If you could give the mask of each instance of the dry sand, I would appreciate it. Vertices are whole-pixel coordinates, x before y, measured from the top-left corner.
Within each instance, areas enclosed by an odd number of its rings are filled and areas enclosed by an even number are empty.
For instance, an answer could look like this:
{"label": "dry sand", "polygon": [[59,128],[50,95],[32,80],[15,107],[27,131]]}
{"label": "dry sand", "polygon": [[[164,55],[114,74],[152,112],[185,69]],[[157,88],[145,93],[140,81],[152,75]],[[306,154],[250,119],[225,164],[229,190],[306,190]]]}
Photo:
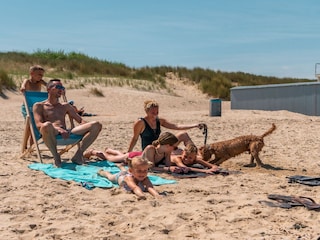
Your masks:
{"label": "dry sand", "polygon": [[[131,137],[133,123],[139,116],[144,116],[143,101],[150,98],[155,99],[160,103],[160,116],[178,124],[204,122],[208,125],[208,143],[233,138],[241,135],[254,134],[260,135],[276,123],[277,130],[265,138],[265,146],[261,154],[262,161],[267,164],[266,168],[243,167],[249,162],[249,154],[243,154],[227,161],[220,166],[235,172],[227,176],[217,175],[200,178],[178,180],[177,184],[157,186],[156,190],[169,192],[168,196],[160,200],[153,199],[150,194],[146,201],[137,201],[134,195],[125,193],[118,189],[106,189],[96,188],[90,191],[75,183],[51,178],[42,172],[29,169],[27,165],[37,160],[34,155],[24,160],[19,158],[24,125],[20,110],[22,95],[18,93],[6,92],[8,99],[0,99],[1,112],[0,127],[1,136],[0,141],[1,212],[0,239],[220,239],[317,239],[320,235],[320,212],[310,211],[303,207],[287,209],[267,206],[259,202],[267,199],[267,194],[297,195],[310,197],[320,204],[319,187],[311,187],[300,184],[288,183],[286,176],[298,175],[319,176],[320,146],[320,118],[284,111],[230,110],[230,102],[222,102],[222,117],[209,117],[209,98],[197,91],[195,87],[170,80],[175,96],[164,94],[139,91],[125,88],[109,87],[102,88],[105,97],[97,97],[89,94],[89,89],[68,90],[67,95],[69,99],[73,99],[78,107],[84,106],[87,112],[99,114],[86,120],[99,120],[104,125],[101,134],[93,145],[94,149],[103,149],[107,147],[126,151]],[[204,137],[200,130],[194,129],[188,131],[197,146],[203,145]],[[44,161],[52,164],[51,158]],[[160,175],[170,179],[170,175]],[[72,152],[67,154],[66,158],[71,156]]]}

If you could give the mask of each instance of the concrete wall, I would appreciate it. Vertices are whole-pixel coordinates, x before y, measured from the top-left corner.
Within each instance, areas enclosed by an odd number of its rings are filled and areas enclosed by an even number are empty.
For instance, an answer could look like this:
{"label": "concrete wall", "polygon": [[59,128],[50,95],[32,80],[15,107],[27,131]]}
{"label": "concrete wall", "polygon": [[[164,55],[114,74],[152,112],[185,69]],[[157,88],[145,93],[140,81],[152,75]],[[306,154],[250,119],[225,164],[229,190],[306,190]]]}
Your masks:
{"label": "concrete wall", "polygon": [[231,109],[265,110],[286,110],[313,116],[320,116],[320,82],[303,82],[305,83],[282,84],[278,84],[254,86],[244,86],[231,88]]}

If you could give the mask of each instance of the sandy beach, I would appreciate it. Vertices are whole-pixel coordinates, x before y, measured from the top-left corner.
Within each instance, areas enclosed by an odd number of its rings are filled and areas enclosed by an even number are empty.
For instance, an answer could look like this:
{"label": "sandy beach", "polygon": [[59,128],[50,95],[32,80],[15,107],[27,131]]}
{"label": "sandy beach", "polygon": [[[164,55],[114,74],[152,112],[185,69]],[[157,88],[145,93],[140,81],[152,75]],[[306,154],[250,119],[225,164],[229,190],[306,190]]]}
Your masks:
{"label": "sandy beach", "polygon": [[[193,86],[174,80],[167,80],[173,94],[140,91],[124,87],[100,87],[105,97],[98,97],[90,94],[90,85],[83,89],[67,89],[67,98],[73,100],[78,107],[84,107],[86,112],[98,114],[93,117],[85,117],[86,120],[99,120],[103,125],[103,129],[92,147],[101,150],[107,147],[126,151],[132,134],[132,127],[137,118],[144,116],[143,103],[146,99],[155,99],[160,103],[159,115],[173,122],[180,123],[192,123],[205,122],[208,127],[208,143],[230,139],[238,136],[251,134],[260,135],[266,131],[275,123],[277,128],[273,133],[265,138],[265,146],[260,154],[261,159],[267,166],[262,168],[246,167],[251,157],[247,154],[242,154],[223,163],[221,167],[230,171],[229,176],[213,175],[202,178],[177,179],[168,174],[159,174],[164,178],[177,180],[176,184],[156,186],[157,191],[165,191],[169,194],[161,199],[154,199],[151,195],[147,195],[147,200],[138,201],[133,194],[129,194],[117,189],[96,188],[87,190],[75,182],[52,178],[42,172],[29,169],[28,164],[38,161],[35,155],[24,159],[20,158],[24,124],[20,109],[23,97],[19,92],[6,92],[7,99],[0,98],[1,111],[0,126],[0,165],[1,172],[0,233],[1,239],[21,239],[26,240],[37,239],[122,239],[249,239],[317,239],[320,235],[320,212],[309,210],[305,207],[299,206],[288,209],[273,207],[263,204],[269,194],[291,195],[310,197],[320,204],[319,186],[312,187],[296,183],[289,183],[286,177],[294,175],[319,176],[320,158],[320,118],[284,111],[230,110],[230,102],[222,102],[222,117],[209,117],[209,98]],[[204,136],[201,130],[193,129],[188,132],[198,147],[204,144]],[[73,153],[74,149],[62,157],[66,162]],[[45,163],[52,163],[53,159],[45,159]],[[136,150],[140,148],[139,141]]]}

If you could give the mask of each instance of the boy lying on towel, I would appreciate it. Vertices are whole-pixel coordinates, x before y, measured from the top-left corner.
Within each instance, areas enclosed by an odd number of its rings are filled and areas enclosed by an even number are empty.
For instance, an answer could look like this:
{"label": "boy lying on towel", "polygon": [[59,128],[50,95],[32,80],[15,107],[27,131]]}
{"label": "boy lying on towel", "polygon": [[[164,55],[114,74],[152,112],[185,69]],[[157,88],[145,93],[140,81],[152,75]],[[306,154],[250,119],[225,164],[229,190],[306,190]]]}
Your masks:
{"label": "boy lying on towel", "polygon": [[[198,154],[198,150],[196,146],[194,144],[190,143],[188,143],[182,152],[181,155],[171,155],[171,165],[180,167],[184,172],[185,173],[190,172],[188,171],[207,173],[209,174],[216,173],[220,170],[219,169],[217,165],[214,165],[202,160],[201,156]],[[192,167],[194,164],[198,164],[205,168],[200,168]]]}

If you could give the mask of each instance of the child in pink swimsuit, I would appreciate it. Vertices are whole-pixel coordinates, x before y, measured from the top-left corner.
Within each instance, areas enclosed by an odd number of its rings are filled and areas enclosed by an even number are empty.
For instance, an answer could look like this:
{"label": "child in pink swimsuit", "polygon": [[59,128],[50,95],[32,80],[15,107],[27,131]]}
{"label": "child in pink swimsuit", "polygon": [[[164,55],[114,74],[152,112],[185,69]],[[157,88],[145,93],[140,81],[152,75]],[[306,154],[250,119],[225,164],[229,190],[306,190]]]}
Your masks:
{"label": "child in pink swimsuit", "polygon": [[89,150],[84,153],[84,157],[88,159],[89,159],[93,156],[97,157],[103,160],[107,160],[111,162],[120,163],[124,163],[128,160],[126,159],[132,159],[133,157],[140,156],[142,155],[142,151],[134,151],[126,153],[123,153],[117,150],[106,148],[104,152],[92,149]]}

